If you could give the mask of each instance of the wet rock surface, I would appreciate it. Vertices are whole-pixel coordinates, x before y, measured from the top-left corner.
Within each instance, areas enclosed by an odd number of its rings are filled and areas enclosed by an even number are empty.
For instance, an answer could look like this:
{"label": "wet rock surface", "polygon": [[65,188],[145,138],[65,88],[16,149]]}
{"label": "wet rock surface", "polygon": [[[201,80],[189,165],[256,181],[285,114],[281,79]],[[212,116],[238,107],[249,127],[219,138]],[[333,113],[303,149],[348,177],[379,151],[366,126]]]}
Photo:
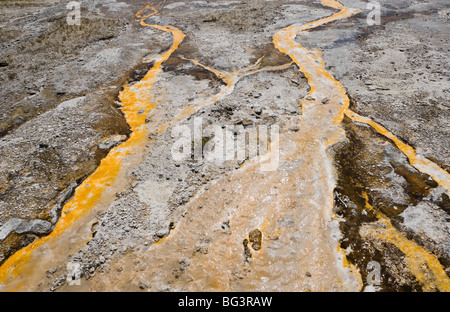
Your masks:
{"label": "wet rock surface", "polygon": [[[1,88],[0,123],[0,152],[2,160],[0,174],[0,225],[12,218],[39,218],[56,223],[63,204],[69,199],[73,189],[72,183],[79,184],[84,178],[93,172],[101,160],[114,145],[126,139],[129,129],[117,105],[117,95],[123,84],[134,79],[133,74],[148,65],[142,63],[143,57],[158,50],[162,41],[154,40],[150,46],[144,39],[138,46],[128,42],[134,38],[151,38],[151,34],[142,32],[131,25],[132,10],[127,14],[123,12],[118,16],[108,3],[90,2],[83,12],[80,26],[67,24],[66,19],[68,12],[65,1],[53,6],[52,2],[2,1],[0,20],[2,31],[0,60],[6,60],[0,71]],[[25,233],[10,238],[0,244],[0,263],[16,250],[35,238]],[[61,193],[69,193],[61,198]]]}
{"label": "wet rock surface", "polygon": [[[306,23],[330,15],[336,11],[311,1],[252,1],[167,1],[145,22],[178,27],[188,36],[164,64],[152,90],[152,100],[159,105],[153,110],[142,110],[149,136],[139,161],[128,167],[122,186],[115,189],[110,201],[95,208],[87,223],[72,228],[81,245],[67,250],[64,242],[73,241],[63,236],[55,251],[51,265],[28,280],[27,289],[46,291],[97,290],[169,291],[190,290],[325,290],[408,291],[441,290],[417,277],[410,255],[383,234],[388,226],[421,252],[437,258],[448,278],[450,271],[450,206],[448,190],[411,165],[407,157],[391,141],[367,125],[344,118],[341,125],[346,134],[324,154],[334,167],[326,179],[335,181],[331,204],[335,218],[326,222],[311,217],[309,202],[320,201],[319,187],[311,188],[324,177],[312,169],[316,161],[306,156],[317,144],[304,129],[301,99],[310,101],[308,80],[290,58],[275,48],[271,38],[277,30],[297,22]],[[156,56],[171,47],[171,35],[139,24],[134,14],[148,4],[143,1],[96,1],[83,4],[81,26],[67,26],[65,4],[53,5],[45,1],[30,5],[20,1],[1,1],[0,81],[2,85],[0,112],[0,264],[16,250],[51,232],[76,187],[99,166],[101,159],[131,135],[117,99],[122,86],[141,80],[153,65]],[[368,26],[366,2],[350,0],[342,4],[363,10],[360,14],[301,34],[295,40],[309,49],[321,49],[327,70],[343,85],[351,99],[350,109],[379,123],[448,172],[448,31],[448,4],[443,1],[424,3],[418,1],[382,2],[382,25]],[[218,124],[228,138],[261,126],[280,126],[280,137],[288,142],[277,174],[258,174],[248,169],[254,163],[249,159],[213,163],[192,156],[182,161],[174,161],[172,148],[177,140],[176,126],[185,126],[195,132],[195,118],[201,118],[203,128]],[[268,70],[241,77],[231,94],[198,110],[194,115],[172,124],[184,107],[199,105],[218,94],[228,82],[213,71],[231,73],[258,63]],[[324,256],[316,248],[322,239],[339,245],[348,262],[355,267],[360,283],[354,281],[352,273],[341,271],[342,255]],[[291,273],[294,254],[301,258],[295,283],[283,277],[283,270]],[[206,277],[203,270],[232,260],[225,274],[213,271]],[[371,281],[375,261],[381,266],[380,281],[375,287]],[[201,139],[202,148],[216,138],[213,132]],[[324,98],[321,105],[330,105],[331,98]],[[332,263],[329,271],[318,263]],[[271,280],[261,287],[255,280]],[[80,286],[69,281],[81,279]],[[32,14],[26,22],[20,18]]]}

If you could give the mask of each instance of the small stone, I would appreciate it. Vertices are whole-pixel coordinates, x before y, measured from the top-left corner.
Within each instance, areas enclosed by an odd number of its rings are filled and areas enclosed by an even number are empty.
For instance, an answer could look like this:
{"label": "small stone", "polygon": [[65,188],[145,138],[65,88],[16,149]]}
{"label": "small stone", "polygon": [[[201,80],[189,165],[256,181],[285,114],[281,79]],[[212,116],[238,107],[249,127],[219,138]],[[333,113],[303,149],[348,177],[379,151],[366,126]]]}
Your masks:
{"label": "small stone", "polygon": [[249,241],[247,240],[249,239],[245,239],[243,240],[244,252],[244,261],[250,263],[252,260],[252,255],[251,251],[248,246]]}
{"label": "small stone", "polygon": [[1,241],[7,238],[11,232],[15,231],[23,222],[23,220],[18,218],[12,218],[2,226],[0,228],[0,241]]}
{"label": "small stone", "polygon": [[253,122],[247,119],[243,119],[245,120],[242,120],[242,125],[245,127],[249,126],[253,124]]}
{"label": "small stone", "polygon": [[49,222],[44,220],[38,219],[34,219],[36,220],[31,220],[24,224],[23,224],[14,231],[18,234],[32,233],[33,234],[46,234],[50,233],[52,229],[52,224]]}
{"label": "small stone", "polygon": [[162,238],[168,234],[167,231],[163,230],[161,230],[157,232],[156,235],[158,238]]}
{"label": "small stone", "polygon": [[99,143],[98,147],[103,150],[109,150],[114,147],[118,145],[127,139],[128,138],[124,135],[115,135],[106,139]]}
{"label": "small stone", "polygon": [[50,279],[51,277],[52,279],[53,275],[57,272],[58,266],[57,268],[56,266],[46,271],[46,277]]}
{"label": "small stone", "polygon": [[323,104],[325,104],[329,102],[329,99],[328,98],[324,98],[321,102]]}
{"label": "small stone", "polygon": [[225,231],[229,231],[230,230],[230,226],[229,221],[225,221],[227,222],[223,222],[221,226],[221,229]]}
{"label": "small stone", "polygon": [[262,245],[262,233],[260,230],[256,229],[254,230],[252,230],[249,234],[249,241],[252,242],[252,246],[250,247],[256,251],[260,250]]}
{"label": "small stone", "polygon": [[307,271],[305,274],[307,277],[312,277],[311,273]]}
{"label": "small stone", "polygon": [[142,278],[139,282],[139,288],[143,290],[150,288],[150,284],[147,280],[143,279]]}

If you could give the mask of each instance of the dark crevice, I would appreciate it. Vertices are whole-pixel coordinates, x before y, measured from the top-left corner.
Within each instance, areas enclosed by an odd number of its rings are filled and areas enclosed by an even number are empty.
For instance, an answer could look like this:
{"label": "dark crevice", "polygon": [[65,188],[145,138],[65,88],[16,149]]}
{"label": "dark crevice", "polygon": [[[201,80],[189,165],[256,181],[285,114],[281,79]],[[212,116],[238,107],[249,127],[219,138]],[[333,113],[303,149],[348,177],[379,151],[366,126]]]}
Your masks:
{"label": "dark crevice", "polygon": [[[378,134],[374,129],[354,123],[347,116],[343,122],[348,141],[333,148],[338,174],[338,182],[335,191],[335,212],[344,219],[340,226],[343,236],[341,243],[343,250],[349,247],[353,250],[347,257],[349,261],[357,266],[363,278],[363,282],[367,285],[366,278],[369,272],[366,267],[370,261],[376,261],[381,264],[382,272],[382,291],[421,291],[421,286],[408,270],[404,268],[403,261],[404,256],[400,250],[391,244],[371,241],[362,237],[359,231],[363,225],[377,221],[377,217],[365,209],[366,204],[364,194],[368,194],[372,206],[391,219],[394,227],[401,230],[402,219],[398,214],[410,205],[417,205],[433,189],[437,187],[437,183],[430,179],[428,175],[419,172],[407,162],[406,158],[398,151],[397,156],[385,152],[385,142],[390,140]],[[396,188],[402,192],[403,199],[407,200],[406,204],[402,202],[398,202],[388,194],[379,190]],[[386,176],[389,172],[402,177],[407,181],[400,185]],[[425,243],[416,235],[411,235],[407,237],[425,248],[430,245]],[[436,253],[436,249],[429,251]]]}

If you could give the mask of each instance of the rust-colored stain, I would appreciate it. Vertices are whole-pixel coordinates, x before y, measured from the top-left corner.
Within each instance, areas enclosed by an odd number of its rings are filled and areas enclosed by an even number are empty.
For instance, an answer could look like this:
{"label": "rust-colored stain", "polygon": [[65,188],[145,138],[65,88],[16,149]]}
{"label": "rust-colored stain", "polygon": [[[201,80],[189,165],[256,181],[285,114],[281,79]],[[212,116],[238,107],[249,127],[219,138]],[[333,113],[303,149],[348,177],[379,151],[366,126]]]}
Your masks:
{"label": "rust-colored stain", "polygon": [[[248,68],[227,73],[215,70],[194,60],[182,58],[215,74],[225,84],[217,94],[195,106],[187,106],[169,123],[156,125],[156,132],[162,132],[169,126],[185,119],[207,105],[217,102],[233,92],[237,82],[243,77],[263,71],[287,70],[294,62],[305,75],[310,86],[309,96],[301,103],[302,116],[299,120],[305,130],[281,143],[288,151],[283,160],[290,161],[301,158],[311,167],[300,166],[286,176],[279,172],[260,175],[254,162],[244,166],[231,179],[236,184],[229,186],[230,194],[235,191],[234,197],[230,195],[236,208],[230,209],[229,224],[235,232],[229,236],[207,227],[204,221],[219,222],[217,210],[204,208],[195,215],[191,215],[173,230],[169,237],[165,237],[152,246],[153,254],[141,256],[152,264],[147,274],[164,271],[169,272],[173,261],[177,261],[182,254],[193,257],[191,247],[198,243],[200,230],[209,233],[208,243],[214,239],[222,243],[198,249],[214,251],[208,254],[197,251],[196,261],[187,270],[198,278],[191,285],[193,289],[213,289],[225,291],[240,289],[266,289],[265,281],[270,278],[289,288],[304,290],[302,283],[297,284],[296,276],[286,276],[286,272],[298,270],[300,261],[307,261],[324,271],[313,275],[319,289],[333,290],[327,282],[343,284],[342,276],[353,280],[350,287],[361,287],[360,277],[355,267],[347,261],[345,253],[336,242],[329,242],[330,230],[323,230],[324,224],[336,218],[332,211],[334,199],[333,192],[335,185],[331,158],[327,154],[327,149],[334,143],[343,138],[344,132],[341,123],[345,115],[355,121],[370,125],[378,132],[391,140],[408,158],[411,164],[420,171],[429,175],[440,185],[450,191],[450,175],[434,163],[416,154],[415,150],[379,124],[350,110],[350,100],[343,85],[327,72],[321,50],[308,50],[295,40],[299,34],[326,24],[351,17],[361,11],[349,8],[334,0],[322,0],[323,5],[338,10],[336,14],[305,24],[295,24],[280,30],[273,37],[273,43],[278,50],[291,58],[292,62],[284,65],[261,67],[261,59]],[[127,141],[111,150],[94,173],[77,188],[74,197],[64,206],[61,217],[54,230],[49,236],[38,239],[9,258],[0,268],[0,284],[16,277],[24,265],[28,262],[33,251],[59,235],[99,201],[104,190],[114,183],[121,169],[123,158],[140,150],[148,143],[148,128],[145,121],[147,115],[138,112],[152,110],[158,106],[152,99],[152,89],[161,71],[161,65],[176,51],[186,35],[176,27],[147,24],[145,20],[159,12],[161,6],[150,4],[136,14],[142,26],[154,28],[172,34],[173,43],[170,49],[157,57],[153,66],[141,81],[131,86],[125,86],[119,97],[124,115],[132,131]],[[372,207],[366,196],[366,209],[374,213],[383,227],[369,226],[365,228],[365,236],[393,244],[406,255],[405,263],[426,290],[450,291],[450,281],[437,258],[407,238],[392,226],[391,221]],[[275,252],[267,246],[280,238],[287,242],[294,237],[290,231],[276,223],[281,213],[290,214],[297,200],[296,190],[291,187],[297,183],[311,192],[306,197],[304,207],[296,208],[298,214],[311,214],[312,240],[317,238],[318,243],[302,242],[314,257],[311,261],[283,250],[279,252],[279,258],[271,258]],[[254,266],[254,271],[248,281],[232,280],[229,276],[241,274],[237,269],[242,263],[242,236],[247,235],[252,243],[253,253],[244,242],[246,254]],[[198,200],[206,206],[227,202],[219,186],[212,186],[210,190],[192,201],[194,206]],[[263,199],[271,196],[275,184],[281,189],[280,196],[264,204],[256,201],[253,196]],[[317,180],[311,180],[311,185],[305,186],[298,182],[317,175]],[[331,269],[327,264],[337,265],[348,270]],[[216,272],[213,277],[204,273],[212,270]],[[131,270],[129,277],[134,278],[137,273]],[[276,271],[285,265],[286,271]]]}
{"label": "rust-colored stain", "polygon": [[[152,27],[162,31],[171,33],[173,37],[173,43],[169,50],[159,56],[152,68],[141,81],[131,86],[125,86],[123,91],[119,95],[124,116],[131,129],[132,133],[127,141],[112,149],[102,161],[96,171],[85,180],[76,190],[74,196],[63,208],[61,217],[50,235],[36,240],[31,244],[18,251],[4,262],[0,269],[0,284],[17,276],[24,265],[28,262],[33,251],[43,245],[49,240],[58,236],[79,218],[92,208],[100,199],[104,190],[113,184],[122,166],[122,159],[145,146],[147,139],[148,130],[145,126],[145,115],[137,113],[143,109],[149,111],[156,107],[157,103],[152,102],[151,90],[161,70],[162,63],[167,60],[178,47],[185,35],[177,28],[170,26],[150,25],[145,23],[144,20],[157,12],[154,7],[148,6],[136,14],[140,21],[141,25]],[[147,15],[141,15],[150,8],[153,12]]]}
{"label": "rust-colored stain", "polygon": [[384,127],[378,123],[369,118],[360,115],[354,112],[347,108],[344,113],[350,118],[355,121],[369,125],[373,128],[379,133],[383,135],[392,141],[397,147],[401,151],[407,156],[411,165],[421,172],[427,174],[433,178],[437,183],[446,189],[449,194],[450,190],[450,174],[446,171],[438,166],[438,165],[422,156],[417,154],[414,148],[408,145],[398,138]]}
{"label": "rust-colored stain", "polygon": [[431,291],[436,290],[450,292],[450,280],[436,256],[430,253],[423,248],[407,238],[392,225],[390,219],[370,205],[368,196],[365,192],[363,195],[366,202],[365,209],[374,214],[378,218],[378,223],[366,225],[362,230],[362,235],[368,237],[386,242],[394,245],[402,251],[405,255],[405,262],[408,268],[417,279],[425,291]]}

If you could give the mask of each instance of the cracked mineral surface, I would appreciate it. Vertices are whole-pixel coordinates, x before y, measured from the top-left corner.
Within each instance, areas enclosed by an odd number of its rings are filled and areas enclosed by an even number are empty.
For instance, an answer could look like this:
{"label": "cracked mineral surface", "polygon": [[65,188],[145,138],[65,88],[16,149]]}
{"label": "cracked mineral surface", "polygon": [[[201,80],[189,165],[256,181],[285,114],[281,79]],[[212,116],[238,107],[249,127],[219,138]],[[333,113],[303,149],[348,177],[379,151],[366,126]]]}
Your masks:
{"label": "cracked mineral surface", "polygon": [[65,1],[0,0],[0,291],[450,291],[450,262],[449,83],[450,4],[446,1],[378,1],[379,9],[361,0],[303,0],[187,1],[102,0],[82,1],[78,12]]}

